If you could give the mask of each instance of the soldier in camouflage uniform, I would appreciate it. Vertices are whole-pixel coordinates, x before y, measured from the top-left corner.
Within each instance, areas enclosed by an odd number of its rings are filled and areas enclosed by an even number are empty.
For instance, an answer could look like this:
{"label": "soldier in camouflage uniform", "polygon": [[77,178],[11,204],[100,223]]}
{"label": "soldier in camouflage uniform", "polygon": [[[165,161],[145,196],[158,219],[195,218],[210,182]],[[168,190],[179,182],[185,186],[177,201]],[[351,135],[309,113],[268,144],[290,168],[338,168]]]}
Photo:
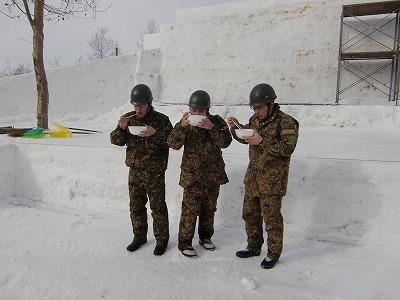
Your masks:
{"label": "soldier in camouflage uniform", "polygon": [[[207,92],[199,90],[192,94],[189,101],[190,113],[185,113],[181,121],[176,124],[168,139],[169,146],[177,151],[184,145],[184,149],[181,167],[180,184],[184,189],[181,215],[178,238],[178,247],[182,254],[189,257],[198,256],[192,245],[197,220],[199,216],[198,231],[200,244],[207,250],[214,250],[215,246],[211,240],[214,232],[214,216],[216,209],[220,186],[228,182],[221,150],[229,146],[232,140],[228,125],[219,115],[209,115],[210,97]],[[195,126],[189,125],[193,123],[190,118],[199,115],[205,116],[203,120]]]}
{"label": "soldier in camouflage uniform", "polygon": [[[132,252],[138,249],[147,242],[147,230],[148,230],[146,205],[148,196],[152,212],[154,236],[157,242],[153,253],[156,255],[162,255],[166,250],[169,238],[169,232],[168,213],[165,198],[165,172],[167,167],[169,152],[169,147],[167,143],[167,138],[172,130],[172,125],[167,116],[155,111],[151,103],[153,98],[149,87],[143,84],[138,84],[132,89],[131,96],[131,102],[134,107],[134,111],[121,116],[117,127],[110,135],[112,144],[120,146],[126,145],[126,165],[130,167],[128,184],[129,188],[130,204],[130,213],[134,237],[132,243],[128,245],[127,250]],[[146,130],[142,131],[139,135],[134,135],[130,133],[128,126],[145,126]]]}
{"label": "soldier in camouflage uniform", "polygon": [[273,267],[281,255],[283,244],[283,218],[281,212],[282,198],[286,193],[291,155],[295,149],[297,141],[299,124],[294,118],[282,112],[278,104],[274,103],[276,96],[272,86],[265,84],[259,84],[253,88],[250,94],[250,105],[255,113],[249,120],[248,124],[240,127],[254,129],[254,135],[243,139],[237,137],[234,130],[238,128],[238,120],[232,117],[228,118],[228,123],[235,139],[241,143],[249,144],[249,163],[244,180],[245,188],[245,193],[242,216],[245,222],[247,237],[247,248],[236,253],[238,257],[244,258],[260,255],[263,242],[263,229],[262,224],[264,220],[268,237],[267,243],[268,247],[268,256],[261,262],[261,267],[268,269]]}

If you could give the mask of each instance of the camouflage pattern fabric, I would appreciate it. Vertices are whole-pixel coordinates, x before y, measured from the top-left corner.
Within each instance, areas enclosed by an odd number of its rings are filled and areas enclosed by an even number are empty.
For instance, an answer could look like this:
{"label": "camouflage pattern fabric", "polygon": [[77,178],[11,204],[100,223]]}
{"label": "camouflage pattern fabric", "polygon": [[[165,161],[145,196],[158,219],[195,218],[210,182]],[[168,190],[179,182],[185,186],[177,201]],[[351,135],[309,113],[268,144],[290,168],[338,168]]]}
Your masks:
{"label": "camouflage pattern fabric", "polygon": [[129,128],[123,130],[118,127],[110,133],[111,143],[120,146],[126,145],[126,160],[125,162],[128,167],[133,167],[145,170],[153,171],[165,171],[167,168],[169,152],[169,147],[167,143],[167,138],[172,130],[172,125],[170,122],[168,117],[156,111],[151,107],[150,112],[142,119],[137,118],[135,112],[124,114],[128,121],[128,126],[143,126],[147,125],[156,129],[156,135],[145,138],[133,135],[129,132]]}
{"label": "camouflage pattern fabric", "polygon": [[214,215],[217,209],[217,200],[219,193],[220,185],[204,181],[200,182],[197,182],[184,189],[180,222],[179,226],[178,243],[178,249],[183,250],[192,245],[192,239],[193,239],[198,215],[199,218],[198,227],[198,234],[200,239],[211,239],[214,233]]}
{"label": "camouflage pattern fabric", "polygon": [[[245,198],[243,206],[243,218],[245,221],[246,230],[248,237],[248,247],[260,250],[263,243],[262,230],[262,221],[264,220],[268,237],[268,256],[272,259],[277,260],[282,252],[283,232],[283,219],[280,211],[282,199],[286,193],[288,181],[290,158],[297,144],[299,125],[298,121],[292,117],[280,111],[279,105],[275,103],[273,107],[272,112],[265,120],[260,120],[254,115],[249,119],[249,123],[242,127],[255,129],[264,139],[259,145],[249,145],[249,163],[244,180],[245,188]],[[247,143],[242,139],[238,138],[232,128],[233,137],[241,143]]]}
{"label": "camouflage pattern fabric", "polygon": [[225,148],[229,146],[232,140],[228,125],[220,116],[207,114],[207,116],[214,125],[213,129],[209,130],[192,126],[185,128],[178,121],[167,140],[170,147],[178,151],[184,145],[184,149],[181,166],[181,172],[179,184],[184,188],[188,187],[202,178],[208,181],[218,184],[226,184],[228,180],[225,170],[225,164],[222,157],[221,148]]}
{"label": "camouflage pattern fabric", "polygon": [[179,231],[179,249],[182,250],[186,247],[192,244],[197,218],[199,215],[199,234],[200,238],[210,238],[213,234],[214,213],[215,213],[219,191],[219,186],[228,182],[223,159],[221,149],[229,146],[232,140],[227,123],[220,116],[207,114],[207,116],[214,125],[213,129],[209,130],[191,126],[184,128],[179,121],[168,138],[168,143],[172,149],[178,150],[184,145],[179,184],[184,188],[181,217]]}
{"label": "camouflage pattern fabric", "polygon": [[134,168],[130,168],[128,186],[129,184],[130,208],[130,214],[133,230],[134,238],[142,241],[147,239],[147,231],[148,227],[147,220],[147,212],[146,205],[148,199],[149,201],[153,219],[153,229],[155,238],[157,242],[166,245],[169,239],[169,227],[167,206],[165,200],[165,172],[149,172]]}
{"label": "camouflage pattern fabric", "polygon": [[126,145],[126,165],[130,167],[128,185],[129,185],[130,207],[131,220],[135,239],[144,240],[147,235],[147,213],[146,208],[147,198],[149,199],[152,212],[154,233],[156,240],[162,243],[168,242],[169,236],[168,216],[167,207],[165,201],[165,172],[168,163],[169,149],[167,142],[167,138],[172,130],[172,125],[167,116],[156,111],[151,107],[149,113],[142,119],[137,118],[135,112],[128,113],[124,116],[128,119],[128,126],[142,126],[147,125],[153,127],[156,131],[155,135],[148,137],[141,137],[132,135],[127,127],[124,131],[118,127],[110,133],[111,143],[120,146]]}
{"label": "camouflage pattern fabric", "polygon": [[281,212],[281,208],[282,196],[274,196],[254,197],[246,195],[244,200],[242,216],[245,222],[247,237],[248,248],[254,250],[260,250],[264,241],[263,236],[263,220],[265,221],[265,225],[268,236],[267,246],[268,244],[268,257],[276,261],[278,260],[281,254],[283,246],[283,218]]}
{"label": "camouflage pattern fabric", "polygon": [[[279,195],[283,196],[286,194],[290,160],[291,155],[295,149],[297,143],[299,124],[294,118],[280,111],[278,104],[274,104],[273,111],[271,115],[261,122],[254,114],[250,119],[248,124],[242,127],[254,129],[264,138],[260,145],[249,145],[249,163],[244,180],[246,190],[246,194],[255,196],[268,195]],[[238,138],[232,128],[233,137],[240,142],[246,144],[244,140]]]}

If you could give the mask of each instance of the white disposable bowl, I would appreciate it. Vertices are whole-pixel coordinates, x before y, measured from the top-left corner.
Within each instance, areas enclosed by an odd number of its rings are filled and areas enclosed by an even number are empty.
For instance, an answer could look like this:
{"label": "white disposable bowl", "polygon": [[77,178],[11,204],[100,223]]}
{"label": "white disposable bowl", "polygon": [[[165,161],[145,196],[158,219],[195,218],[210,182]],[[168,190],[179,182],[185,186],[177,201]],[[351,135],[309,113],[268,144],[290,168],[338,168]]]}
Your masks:
{"label": "white disposable bowl", "polygon": [[250,137],[254,135],[254,130],[252,129],[235,129],[235,133],[238,138],[243,139]]}
{"label": "white disposable bowl", "polygon": [[146,130],[146,127],[144,126],[129,126],[129,130],[132,135],[137,135],[141,133]]}
{"label": "white disposable bowl", "polygon": [[200,115],[191,115],[188,117],[188,121],[190,125],[194,126],[198,126],[202,120],[206,119],[206,116]]}

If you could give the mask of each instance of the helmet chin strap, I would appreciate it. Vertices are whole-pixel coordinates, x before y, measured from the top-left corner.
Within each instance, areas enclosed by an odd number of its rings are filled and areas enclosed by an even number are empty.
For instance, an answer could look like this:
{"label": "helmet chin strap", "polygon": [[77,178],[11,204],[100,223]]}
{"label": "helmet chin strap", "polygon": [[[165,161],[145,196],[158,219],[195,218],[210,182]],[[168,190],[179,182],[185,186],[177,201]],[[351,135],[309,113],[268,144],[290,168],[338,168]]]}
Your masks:
{"label": "helmet chin strap", "polygon": [[270,116],[272,113],[273,108],[274,104],[274,102],[270,103],[268,103],[267,106],[268,110],[267,115],[266,117]]}

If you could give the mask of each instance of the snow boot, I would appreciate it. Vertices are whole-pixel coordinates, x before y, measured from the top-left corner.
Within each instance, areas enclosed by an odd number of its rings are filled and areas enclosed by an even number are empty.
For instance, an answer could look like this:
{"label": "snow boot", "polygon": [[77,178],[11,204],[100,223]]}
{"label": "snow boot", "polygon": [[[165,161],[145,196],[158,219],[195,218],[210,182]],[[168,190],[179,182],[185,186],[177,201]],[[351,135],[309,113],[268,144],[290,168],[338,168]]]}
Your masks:
{"label": "snow boot", "polygon": [[159,256],[163,255],[165,252],[167,248],[167,244],[163,243],[157,243],[153,252],[154,255]]}
{"label": "snow boot", "polygon": [[272,258],[266,257],[261,263],[261,267],[265,269],[270,269],[274,267],[277,261],[270,259]]}
{"label": "snow boot", "polygon": [[141,246],[147,242],[147,239],[144,240],[134,239],[131,244],[128,245],[126,249],[131,252],[133,252],[140,248]]}
{"label": "snow boot", "polygon": [[181,251],[184,256],[192,258],[190,257],[197,257],[197,252],[192,248],[194,247],[187,247],[187,248]]}
{"label": "snow boot", "polygon": [[259,256],[261,252],[260,250],[254,250],[247,248],[243,250],[241,250],[236,252],[236,256],[242,258],[247,258],[255,256]]}
{"label": "snow boot", "polygon": [[211,251],[214,251],[216,247],[215,248],[215,244],[213,244],[213,242],[209,239],[201,239],[200,238],[199,243],[204,249]]}

